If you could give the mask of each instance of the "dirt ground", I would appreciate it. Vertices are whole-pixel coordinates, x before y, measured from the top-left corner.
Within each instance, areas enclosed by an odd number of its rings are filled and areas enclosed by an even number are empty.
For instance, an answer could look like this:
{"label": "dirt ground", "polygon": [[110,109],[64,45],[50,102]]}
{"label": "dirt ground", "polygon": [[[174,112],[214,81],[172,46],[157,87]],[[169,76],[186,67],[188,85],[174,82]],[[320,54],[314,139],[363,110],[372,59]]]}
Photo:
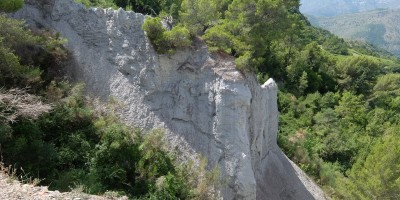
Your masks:
{"label": "dirt ground", "polygon": [[47,187],[41,186],[35,186],[31,184],[24,184],[17,181],[11,178],[7,175],[0,171],[0,199],[3,200],[48,200],[118,200],[126,200],[129,198],[125,197],[99,196],[91,195],[80,192],[79,189],[75,191],[62,193],[58,191],[49,191]]}

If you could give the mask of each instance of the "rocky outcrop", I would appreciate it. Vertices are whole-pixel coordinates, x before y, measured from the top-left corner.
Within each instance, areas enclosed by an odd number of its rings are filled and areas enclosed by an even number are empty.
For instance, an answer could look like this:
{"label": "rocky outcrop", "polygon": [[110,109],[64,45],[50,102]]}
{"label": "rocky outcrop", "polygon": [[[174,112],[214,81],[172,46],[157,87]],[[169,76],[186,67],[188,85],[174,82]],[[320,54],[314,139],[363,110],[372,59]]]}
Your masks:
{"label": "rocky outcrop", "polygon": [[241,73],[235,69],[233,59],[228,56],[208,53],[207,49],[200,41],[190,48],[177,52],[173,55],[159,55],[155,52],[141,27],[146,16],[122,10],[100,9],[87,9],[71,0],[57,0],[38,3],[34,0],[28,0],[24,8],[13,16],[24,19],[30,23],[54,29],[69,40],[67,46],[73,54],[75,61],[75,67],[70,67],[75,79],[85,82],[88,94],[105,99],[111,96],[124,103],[125,107],[121,115],[125,122],[132,125],[147,128],[160,127],[165,128],[170,144],[189,156],[198,153],[207,157],[211,166],[220,165],[222,178],[228,183],[221,189],[221,196],[225,199],[324,199],[322,191],[305,176],[282,152],[277,145],[276,136],[278,128],[277,87],[272,78],[260,87],[253,75]]}

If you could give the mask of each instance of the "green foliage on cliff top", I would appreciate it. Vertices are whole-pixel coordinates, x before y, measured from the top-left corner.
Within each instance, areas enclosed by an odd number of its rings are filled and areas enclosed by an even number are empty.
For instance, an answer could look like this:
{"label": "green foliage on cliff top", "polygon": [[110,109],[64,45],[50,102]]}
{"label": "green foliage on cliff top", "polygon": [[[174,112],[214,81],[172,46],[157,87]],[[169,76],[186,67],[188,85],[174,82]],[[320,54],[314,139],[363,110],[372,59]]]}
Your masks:
{"label": "green foliage on cliff top", "polygon": [[142,26],[143,30],[146,31],[148,37],[153,46],[158,53],[169,53],[169,54],[173,53],[176,49],[181,48],[189,47],[191,43],[189,30],[182,26],[174,26],[171,30],[167,30],[162,26],[161,19],[157,17],[153,18],[147,18]]}

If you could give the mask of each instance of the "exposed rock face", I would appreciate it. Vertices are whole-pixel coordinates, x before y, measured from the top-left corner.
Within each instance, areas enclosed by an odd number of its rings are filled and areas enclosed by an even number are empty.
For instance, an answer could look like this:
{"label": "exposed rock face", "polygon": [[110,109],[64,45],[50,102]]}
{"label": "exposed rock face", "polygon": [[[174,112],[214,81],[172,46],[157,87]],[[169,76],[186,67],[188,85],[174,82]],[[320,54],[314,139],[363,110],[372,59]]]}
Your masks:
{"label": "exposed rock face", "polygon": [[305,176],[282,152],[277,145],[276,136],[278,128],[277,87],[272,78],[260,87],[253,75],[243,74],[235,69],[233,60],[222,56],[209,54],[205,46],[199,45],[170,56],[156,54],[141,28],[145,15],[120,10],[87,9],[71,0],[57,0],[48,2],[45,6],[33,0],[29,0],[24,8],[13,16],[25,19],[30,23],[54,29],[69,40],[67,46],[73,53],[77,64],[74,69],[75,79],[84,81],[89,94],[106,99],[111,96],[123,102],[126,107],[121,117],[129,124],[147,128],[160,127],[166,129],[170,143],[188,154],[199,153],[207,157],[211,165],[220,165],[223,178],[228,182],[221,190],[221,194],[224,199],[294,199],[299,200],[324,199],[322,191]]}

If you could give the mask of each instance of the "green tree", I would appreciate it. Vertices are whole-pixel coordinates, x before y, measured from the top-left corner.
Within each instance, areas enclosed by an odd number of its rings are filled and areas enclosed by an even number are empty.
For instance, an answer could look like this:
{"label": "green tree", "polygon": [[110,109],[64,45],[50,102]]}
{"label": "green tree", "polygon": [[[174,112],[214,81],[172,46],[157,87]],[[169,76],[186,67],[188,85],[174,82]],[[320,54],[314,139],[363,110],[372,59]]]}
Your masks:
{"label": "green tree", "polygon": [[348,178],[342,179],[342,182],[339,183],[340,193],[339,197],[347,199],[385,199],[394,200],[400,198],[400,139],[399,134],[400,127],[398,126],[387,129],[386,134],[372,147],[371,151],[366,158],[361,157],[354,166],[349,173]]}
{"label": "green tree", "polygon": [[81,3],[87,7],[97,7],[108,8],[110,7],[116,9],[117,7],[117,6],[114,1],[115,0],[75,0],[76,2]]}
{"label": "green tree", "polygon": [[338,75],[338,80],[340,89],[345,90],[351,90],[356,92],[359,94],[369,94],[369,93],[375,84],[377,76],[379,75],[382,70],[381,64],[375,60],[364,56],[353,56],[342,60],[337,64],[336,71]]}
{"label": "green tree", "polygon": [[[178,16],[178,12],[180,9],[181,1],[183,0],[112,0],[117,7],[120,7],[126,9],[135,11],[135,12],[156,16],[163,12],[169,15],[176,17]],[[108,1],[110,0],[105,0]]]}
{"label": "green tree", "polygon": [[331,37],[324,42],[323,45],[326,49],[332,53],[337,54],[344,55],[348,55],[348,49],[346,44],[343,39],[338,38],[340,37],[334,36],[332,37]]}
{"label": "green tree", "polygon": [[[40,45],[39,37],[33,35],[30,31],[25,29],[25,26],[23,22],[0,15],[0,25],[1,27],[0,32],[0,85],[8,87],[17,87],[15,86],[25,87],[29,83],[32,87],[36,83],[40,82],[40,78],[41,72],[39,68],[25,65],[21,63],[21,57],[18,55],[23,53],[16,50],[21,50],[28,46]],[[29,54],[24,55],[28,58]]]}
{"label": "green tree", "polygon": [[220,19],[221,15],[218,9],[219,0],[183,0],[182,3],[180,15],[180,20],[184,26],[188,28],[193,35],[202,35],[208,29],[212,27],[217,24]]}
{"label": "green tree", "polygon": [[1,11],[6,12],[14,12],[21,8],[23,6],[24,2],[24,0],[4,0],[0,1],[0,13]]}
{"label": "green tree", "polygon": [[[263,61],[262,57],[264,54],[266,47],[269,46],[272,40],[283,37],[282,33],[286,30],[291,27],[292,21],[292,15],[298,7],[299,3],[298,0],[294,1],[278,0],[274,1],[270,0],[262,0],[258,1],[254,0],[233,0],[224,14],[224,19],[217,25],[206,31],[204,38],[206,40],[207,44],[214,48],[218,48],[222,50],[227,51],[239,59],[236,62],[238,68],[250,70],[260,65]],[[217,31],[222,31],[221,38],[216,35]],[[231,42],[228,44],[225,42],[228,38]]]}
{"label": "green tree", "polygon": [[378,106],[395,110],[399,110],[400,108],[400,74],[388,74],[378,77],[378,78],[377,82],[373,89],[372,99],[374,103]]}
{"label": "green tree", "polygon": [[190,37],[189,30],[182,26],[181,25],[175,26],[169,31],[165,29],[162,25],[161,20],[158,16],[154,18],[147,18],[142,26],[143,30],[145,30],[147,35],[156,51],[159,53],[170,53],[168,54],[174,53],[175,49],[184,48],[190,46],[191,42]]}
{"label": "green tree", "polygon": [[[302,94],[302,92],[308,93],[312,93],[318,91],[322,93],[329,91],[333,91],[336,84],[335,80],[333,78],[333,67],[331,64],[329,57],[325,54],[321,48],[317,43],[314,42],[309,44],[305,47],[303,51],[299,52],[293,60],[291,64],[286,67],[288,81],[287,82],[288,86],[286,87],[298,95]],[[303,87],[301,90],[296,90],[299,85]],[[307,87],[304,87],[305,80],[307,83]]]}
{"label": "green tree", "polygon": [[24,23],[23,21],[15,20],[3,15],[0,15],[0,42],[0,87],[7,87],[5,88],[16,87],[25,88],[29,86],[30,90],[41,90],[41,87],[51,82],[54,76],[50,77],[49,74],[55,71],[60,71],[60,67],[65,63],[64,61],[68,58],[68,54],[64,47],[62,46],[65,41],[59,37],[59,34],[55,34],[47,31],[43,31],[43,34],[35,34],[30,31]]}

